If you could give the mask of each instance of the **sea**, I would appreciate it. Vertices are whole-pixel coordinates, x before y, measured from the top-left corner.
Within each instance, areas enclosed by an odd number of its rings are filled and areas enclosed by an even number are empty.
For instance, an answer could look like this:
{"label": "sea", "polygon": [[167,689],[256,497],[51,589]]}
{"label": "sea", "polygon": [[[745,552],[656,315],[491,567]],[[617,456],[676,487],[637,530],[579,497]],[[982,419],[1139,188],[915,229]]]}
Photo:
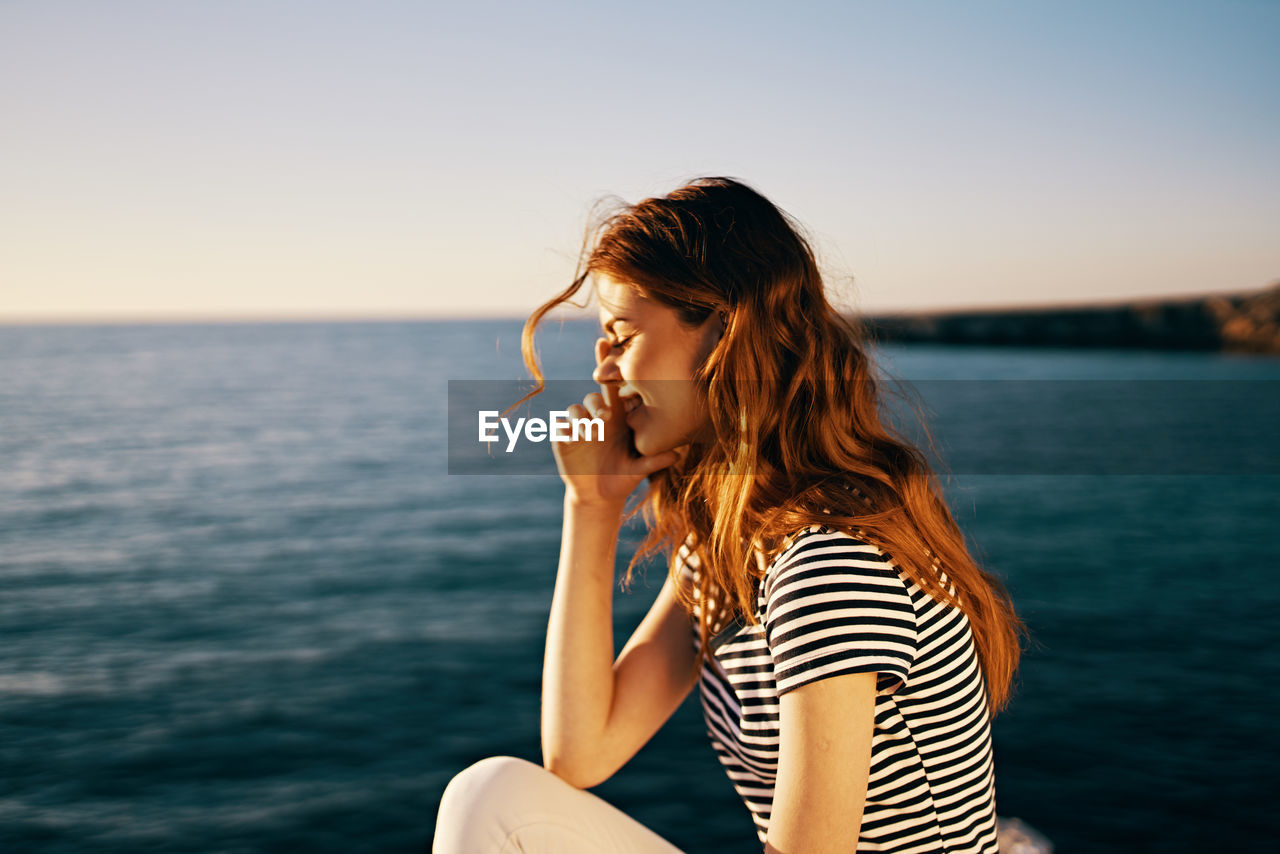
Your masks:
{"label": "sea", "polygon": [[[485,449],[488,465],[475,465],[476,426],[454,392],[529,383],[520,354],[521,320],[0,326],[0,852],[427,852],[441,794],[453,775],[488,755],[539,759],[539,698],[543,645],[558,556],[563,490],[543,442],[541,463],[505,468],[501,443]],[[1266,850],[1280,831],[1276,808],[1280,671],[1278,358],[1217,353],[868,344],[889,401],[891,387],[918,394],[919,420],[935,439],[940,488],[977,561],[1004,580],[1029,631],[1010,705],[993,723],[998,814],[1023,820],[1049,838],[1058,854]],[[759,852],[752,822],[710,749],[695,692],[635,758],[594,792],[691,853]],[[589,379],[595,328],[577,321],[546,324],[538,340],[546,376],[568,382]],[[664,566],[647,560],[631,588],[615,591],[614,644],[619,650],[661,586]],[[644,533],[635,519],[621,534],[620,571]]]}

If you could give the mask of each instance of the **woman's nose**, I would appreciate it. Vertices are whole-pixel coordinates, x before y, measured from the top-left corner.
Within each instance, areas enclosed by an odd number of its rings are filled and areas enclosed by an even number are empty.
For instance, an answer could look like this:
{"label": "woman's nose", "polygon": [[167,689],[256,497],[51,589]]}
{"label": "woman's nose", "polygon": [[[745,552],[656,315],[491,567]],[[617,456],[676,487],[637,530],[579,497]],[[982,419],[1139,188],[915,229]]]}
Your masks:
{"label": "woman's nose", "polygon": [[593,381],[601,385],[619,380],[620,376],[615,357],[607,339],[601,338],[596,341],[596,367],[592,375]]}

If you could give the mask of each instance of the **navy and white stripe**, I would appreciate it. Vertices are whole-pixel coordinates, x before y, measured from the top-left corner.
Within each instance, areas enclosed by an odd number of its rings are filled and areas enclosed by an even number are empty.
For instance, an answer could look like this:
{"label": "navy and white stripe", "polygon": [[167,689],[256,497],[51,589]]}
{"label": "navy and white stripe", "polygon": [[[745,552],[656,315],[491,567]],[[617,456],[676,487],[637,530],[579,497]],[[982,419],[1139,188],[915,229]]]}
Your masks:
{"label": "navy and white stripe", "polygon": [[[996,852],[994,773],[986,689],[968,620],[960,610],[934,600],[903,574],[879,548],[840,531],[816,524],[798,534],[757,583],[758,626],[747,626],[740,621],[715,636],[712,656],[702,669],[699,688],[708,733],[722,766],[751,813],[761,842],[767,837],[779,747],[779,696],[810,682],[845,673],[878,673],[870,776],[858,851],[970,854]],[[688,581],[699,577],[698,558],[683,546],[679,552],[682,573]],[[695,650],[701,646],[697,626],[698,602],[691,625]],[[943,572],[942,583],[955,591]]]}

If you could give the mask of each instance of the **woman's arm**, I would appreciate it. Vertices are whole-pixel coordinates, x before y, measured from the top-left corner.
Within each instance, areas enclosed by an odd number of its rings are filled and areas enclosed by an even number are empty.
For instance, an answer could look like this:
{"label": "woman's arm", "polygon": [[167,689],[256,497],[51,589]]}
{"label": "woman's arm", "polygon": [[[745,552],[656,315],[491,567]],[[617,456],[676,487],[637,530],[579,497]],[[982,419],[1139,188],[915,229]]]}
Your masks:
{"label": "woman's arm", "polygon": [[604,731],[612,700],[613,674],[612,590],[617,538],[621,521],[621,509],[608,504],[579,502],[566,493],[560,559],[549,618],[543,671],[541,732],[544,766],[575,785]]}
{"label": "woman's arm", "polygon": [[692,646],[687,623],[681,623],[674,597],[666,587],[615,665],[613,658],[612,599],[616,546],[627,496],[649,474],[679,459],[675,451],[633,459],[616,388],[608,387],[605,397],[595,392],[568,409],[571,419],[590,414],[605,420],[604,442],[576,441],[552,446],[566,488],[561,550],[549,620],[544,661],[541,728],[544,766],[580,789],[592,786],[606,779],[648,739],[687,694],[691,686],[692,653],[682,654],[680,645]]}
{"label": "woman's arm", "polygon": [[611,623],[613,547],[618,529],[617,517],[593,512],[592,508],[574,507],[566,500],[564,542],[548,631],[543,684],[542,734],[544,766],[579,789],[598,785],[622,767],[650,739],[692,690],[697,678],[689,617],[676,597],[672,581],[668,577],[650,609],[614,663],[612,657],[613,641]]}
{"label": "woman's arm", "polygon": [[833,676],[804,684],[780,696],[780,748],[774,796],[765,850],[766,854],[820,854],[856,851],[869,777],[877,675],[874,671]]}

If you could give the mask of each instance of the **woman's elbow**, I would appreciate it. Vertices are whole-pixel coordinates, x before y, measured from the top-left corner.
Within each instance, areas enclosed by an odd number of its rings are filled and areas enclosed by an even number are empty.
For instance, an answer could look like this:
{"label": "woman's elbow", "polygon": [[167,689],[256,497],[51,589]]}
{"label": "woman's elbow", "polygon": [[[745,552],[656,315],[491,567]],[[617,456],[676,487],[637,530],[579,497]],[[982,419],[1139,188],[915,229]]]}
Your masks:
{"label": "woman's elbow", "polygon": [[580,761],[571,761],[562,754],[544,753],[543,766],[547,770],[570,785],[579,789],[587,789],[599,785],[609,778],[612,774],[606,772],[602,774],[603,769],[590,767],[588,763]]}

